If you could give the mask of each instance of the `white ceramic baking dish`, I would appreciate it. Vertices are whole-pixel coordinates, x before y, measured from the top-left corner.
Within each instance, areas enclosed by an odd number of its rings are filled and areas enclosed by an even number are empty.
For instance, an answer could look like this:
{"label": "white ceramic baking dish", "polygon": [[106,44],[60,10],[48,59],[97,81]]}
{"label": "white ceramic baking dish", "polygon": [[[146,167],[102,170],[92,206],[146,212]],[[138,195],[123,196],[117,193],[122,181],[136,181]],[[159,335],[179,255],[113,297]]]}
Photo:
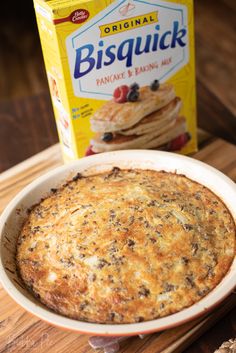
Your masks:
{"label": "white ceramic baking dish", "polygon": [[131,150],[129,151],[120,151],[94,155],[57,168],[42,176],[23,189],[7,206],[0,219],[0,233],[1,237],[0,258],[0,279],[3,286],[11,297],[26,310],[49,323],[62,328],[95,335],[133,335],[149,333],[179,325],[205,313],[221,302],[234,288],[236,284],[236,259],[233,263],[229,271],[219,285],[205,297],[190,307],[172,315],[151,321],[132,324],[109,325],[83,322],[67,318],[53,312],[36,300],[24,287],[17,275],[15,264],[16,241],[21,227],[29,208],[49,193],[51,188],[57,187],[77,173],[90,174],[100,171],[108,170],[115,166],[122,168],[135,168],[161,170],[183,174],[209,188],[222,199],[236,221],[236,186],[230,179],[215,169],[203,163],[188,157],[166,152],[142,150]]}

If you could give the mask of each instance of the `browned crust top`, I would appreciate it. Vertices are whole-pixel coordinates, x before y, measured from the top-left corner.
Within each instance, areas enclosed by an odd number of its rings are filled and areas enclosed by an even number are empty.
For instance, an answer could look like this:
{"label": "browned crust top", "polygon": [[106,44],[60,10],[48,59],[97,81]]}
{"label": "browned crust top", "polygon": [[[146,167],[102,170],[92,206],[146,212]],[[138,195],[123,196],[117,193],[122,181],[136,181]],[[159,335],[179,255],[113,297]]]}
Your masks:
{"label": "browned crust top", "polygon": [[150,320],[177,312],[198,301],[215,287],[227,273],[235,255],[235,225],[231,215],[222,201],[207,188],[181,175],[145,170],[120,170],[116,167],[113,171],[97,175],[77,178],[55,191],[32,209],[23,227],[18,240],[17,259],[18,268],[25,283],[45,305],[63,315],[80,320],[103,323],[129,323]]}

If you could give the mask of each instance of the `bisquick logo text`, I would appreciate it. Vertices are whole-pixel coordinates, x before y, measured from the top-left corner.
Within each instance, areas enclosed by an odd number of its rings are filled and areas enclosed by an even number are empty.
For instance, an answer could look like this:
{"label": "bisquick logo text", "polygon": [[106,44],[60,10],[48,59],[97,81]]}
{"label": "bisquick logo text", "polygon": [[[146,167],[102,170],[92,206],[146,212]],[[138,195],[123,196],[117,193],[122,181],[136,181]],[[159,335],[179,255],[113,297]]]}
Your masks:
{"label": "bisquick logo text", "polygon": [[185,47],[187,43],[187,31],[185,27],[180,27],[179,21],[173,21],[172,28],[169,30],[162,33],[159,25],[155,25],[155,32],[144,37],[139,36],[126,39],[118,45],[113,44],[106,46],[106,38],[98,42],[98,50],[96,51],[93,44],[86,44],[76,49],[75,65],[74,70],[74,78],[78,79],[86,75],[94,69],[98,70],[110,65],[117,61],[123,62],[127,68],[132,67],[134,56],[145,55],[145,53],[156,52],[160,50],[173,49],[178,46]]}

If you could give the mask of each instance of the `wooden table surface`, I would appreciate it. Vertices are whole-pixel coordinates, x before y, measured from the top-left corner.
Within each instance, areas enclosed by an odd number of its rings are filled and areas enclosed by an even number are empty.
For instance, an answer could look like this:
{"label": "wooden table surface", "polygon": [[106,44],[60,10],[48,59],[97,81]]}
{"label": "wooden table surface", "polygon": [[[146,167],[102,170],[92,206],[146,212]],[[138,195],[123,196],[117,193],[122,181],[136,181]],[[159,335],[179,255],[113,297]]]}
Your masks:
{"label": "wooden table surface", "polygon": [[[26,43],[22,40],[19,44],[9,42],[9,55],[12,49],[19,50],[25,43],[24,50],[26,50],[31,61],[27,68],[22,58],[18,62],[12,62],[12,56],[6,56],[0,55],[0,172],[5,170],[42,150],[58,141],[56,129],[44,71],[40,48],[36,38]],[[197,77],[198,107],[198,123],[200,127],[210,132],[215,136],[221,137],[236,145],[236,25],[236,2],[232,0],[195,0]],[[209,353],[218,347],[222,341],[236,335],[236,311],[234,308],[229,314],[184,352]],[[217,148],[221,147],[212,143],[208,150],[209,158],[217,160],[218,156]],[[202,142],[201,147],[214,141],[214,137],[209,136]],[[235,150],[229,148],[225,154],[225,160],[227,165],[227,154],[235,154],[234,160],[236,160]],[[1,46],[5,37],[0,37],[0,50],[2,55]],[[6,348],[0,352],[10,352],[12,347]],[[1,329],[1,316],[0,318],[0,331]],[[235,174],[230,175],[235,179]]]}

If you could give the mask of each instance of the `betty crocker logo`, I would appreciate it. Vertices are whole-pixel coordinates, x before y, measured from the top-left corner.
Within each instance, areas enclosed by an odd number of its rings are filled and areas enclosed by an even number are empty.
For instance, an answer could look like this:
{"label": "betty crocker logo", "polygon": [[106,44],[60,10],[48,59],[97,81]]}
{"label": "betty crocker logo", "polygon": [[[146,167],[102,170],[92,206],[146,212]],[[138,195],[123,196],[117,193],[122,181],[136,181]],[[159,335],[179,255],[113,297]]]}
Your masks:
{"label": "betty crocker logo", "polygon": [[85,22],[88,18],[89,16],[89,12],[87,10],[83,9],[78,9],[80,10],[76,10],[71,13],[70,18],[71,22],[78,24]]}
{"label": "betty crocker logo", "polygon": [[88,19],[90,14],[89,13],[86,9],[78,9],[74,11],[70,14],[70,15],[64,18],[56,19],[53,21],[55,25],[56,24],[57,24],[65,22],[71,22],[75,24],[80,24],[84,22]]}

